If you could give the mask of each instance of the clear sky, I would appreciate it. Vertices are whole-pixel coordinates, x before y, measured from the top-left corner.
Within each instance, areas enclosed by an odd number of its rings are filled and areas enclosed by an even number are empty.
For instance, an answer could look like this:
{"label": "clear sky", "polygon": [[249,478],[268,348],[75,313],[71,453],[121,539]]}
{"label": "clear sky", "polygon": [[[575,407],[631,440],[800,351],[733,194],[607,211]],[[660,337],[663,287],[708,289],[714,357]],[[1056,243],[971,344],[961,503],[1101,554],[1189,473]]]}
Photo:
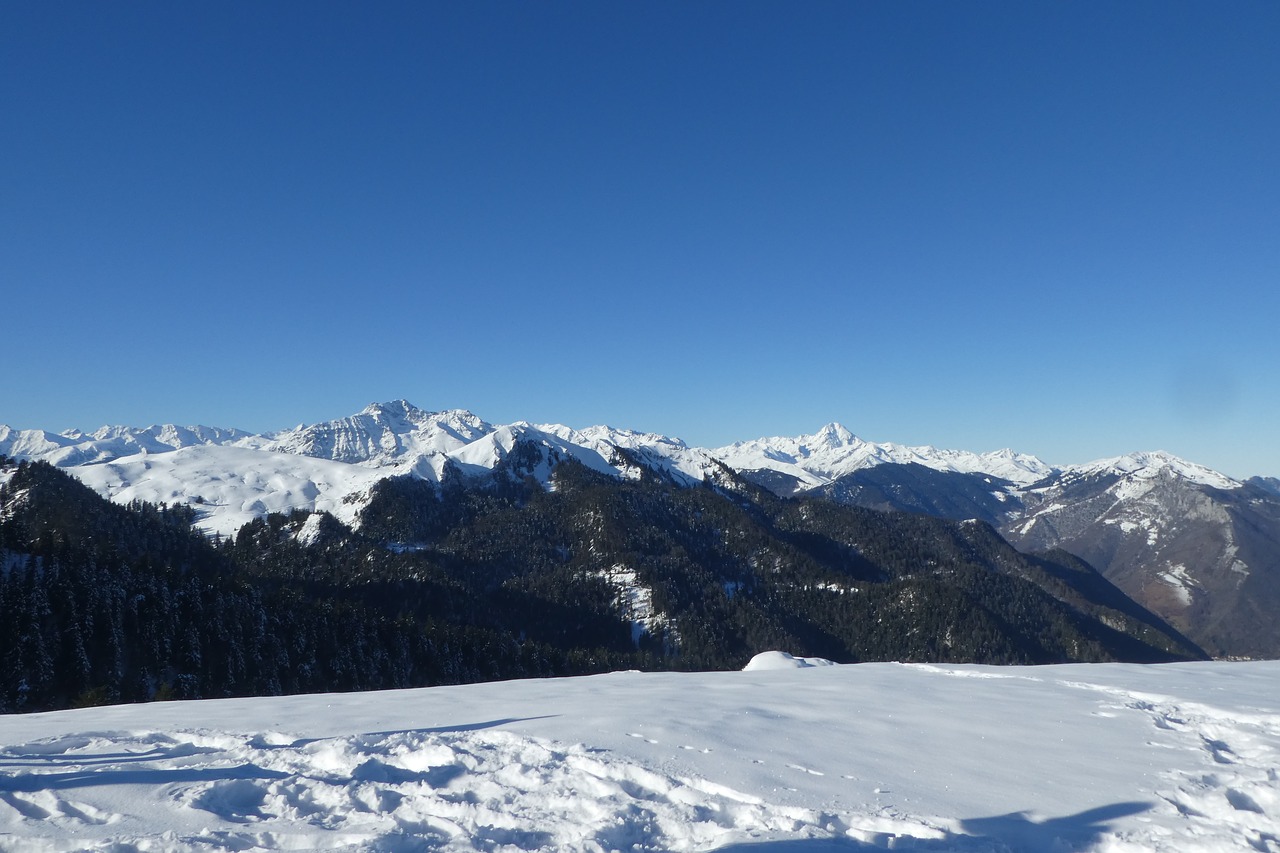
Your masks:
{"label": "clear sky", "polygon": [[1009,446],[1061,465],[1139,450],[1163,449],[1238,476],[1280,474],[1280,2],[726,2],[3,3],[0,14],[0,423],[57,430],[106,424],[205,423],[263,431],[349,415],[370,402],[404,397],[424,409],[469,408],[487,419],[601,423],[672,434],[698,445],[813,431],[836,420],[866,439],[986,451]]}

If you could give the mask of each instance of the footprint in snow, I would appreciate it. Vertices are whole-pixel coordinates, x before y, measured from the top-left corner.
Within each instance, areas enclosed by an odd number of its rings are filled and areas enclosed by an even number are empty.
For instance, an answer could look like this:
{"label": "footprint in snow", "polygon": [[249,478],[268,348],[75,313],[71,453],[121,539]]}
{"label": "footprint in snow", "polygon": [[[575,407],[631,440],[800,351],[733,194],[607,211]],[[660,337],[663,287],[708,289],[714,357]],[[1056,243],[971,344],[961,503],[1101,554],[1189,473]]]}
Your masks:
{"label": "footprint in snow", "polygon": [[658,741],[650,738],[640,733],[628,732],[626,736],[643,740],[649,744],[658,744]]}

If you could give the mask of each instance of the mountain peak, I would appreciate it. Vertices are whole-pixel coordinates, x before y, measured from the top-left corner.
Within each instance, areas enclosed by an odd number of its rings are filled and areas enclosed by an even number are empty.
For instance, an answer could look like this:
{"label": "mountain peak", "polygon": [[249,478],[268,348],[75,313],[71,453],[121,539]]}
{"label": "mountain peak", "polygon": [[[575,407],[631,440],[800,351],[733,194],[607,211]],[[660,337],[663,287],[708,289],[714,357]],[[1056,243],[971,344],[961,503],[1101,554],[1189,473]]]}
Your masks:
{"label": "mountain peak", "polygon": [[375,417],[389,415],[405,419],[409,419],[413,414],[420,414],[424,412],[403,398],[390,401],[382,402],[374,402],[367,405],[359,414]]}
{"label": "mountain peak", "polygon": [[842,425],[836,422],[830,422],[822,427],[819,431],[812,436],[816,443],[833,448],[846,446],[851,444],[860,443],[859,439],[850,431]]}

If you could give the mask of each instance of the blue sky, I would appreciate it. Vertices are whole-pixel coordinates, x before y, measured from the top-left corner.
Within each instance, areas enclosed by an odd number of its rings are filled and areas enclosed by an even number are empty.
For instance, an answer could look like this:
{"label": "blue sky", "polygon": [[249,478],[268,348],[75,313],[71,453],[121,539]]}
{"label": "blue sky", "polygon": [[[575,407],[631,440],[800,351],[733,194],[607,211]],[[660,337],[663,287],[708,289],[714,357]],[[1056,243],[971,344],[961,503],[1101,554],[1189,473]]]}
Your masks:
{"label": "blue sky", "polygon": [[838,420],[866,439],[981,450],[1010,446],[1059,464],[1161,448],[1236,475],[1280,475],[1280,355],[1280,4],[1272,3],[735,3],[9,3],[0,8],[0,267],[3,321],[0,424],[54,429],[177,421],[269,430],[351,414],[370,402],[403,397],[426,409],[467,407],[488,419],[604,423],[678,435],[698,445],[811,431]]}

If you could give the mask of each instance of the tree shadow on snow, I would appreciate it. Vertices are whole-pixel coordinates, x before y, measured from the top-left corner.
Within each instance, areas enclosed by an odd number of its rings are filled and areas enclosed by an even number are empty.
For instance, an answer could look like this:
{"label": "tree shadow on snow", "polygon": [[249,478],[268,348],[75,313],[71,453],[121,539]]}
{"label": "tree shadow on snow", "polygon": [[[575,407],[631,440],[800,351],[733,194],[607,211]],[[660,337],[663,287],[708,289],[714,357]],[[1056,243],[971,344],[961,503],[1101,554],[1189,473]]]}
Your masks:
{"label": "tree shadow on snow", "polygon": [[846,838],[766,841],[734,844],[717,849],[714,853],[828,853],[882,850],[888,848],[941,853],[988,850],[995,844],[1017,853],[1067,853],[1084,850],[1099,841],[1109,830],[1112,821],[1152,809],[1153,803],[1132,801],[1117,803],[1088,810],[1064,817],[1036,820],[1021,812],[961,821],[961,831],[930,839],[902,836],[886,833],[870,842]]}

